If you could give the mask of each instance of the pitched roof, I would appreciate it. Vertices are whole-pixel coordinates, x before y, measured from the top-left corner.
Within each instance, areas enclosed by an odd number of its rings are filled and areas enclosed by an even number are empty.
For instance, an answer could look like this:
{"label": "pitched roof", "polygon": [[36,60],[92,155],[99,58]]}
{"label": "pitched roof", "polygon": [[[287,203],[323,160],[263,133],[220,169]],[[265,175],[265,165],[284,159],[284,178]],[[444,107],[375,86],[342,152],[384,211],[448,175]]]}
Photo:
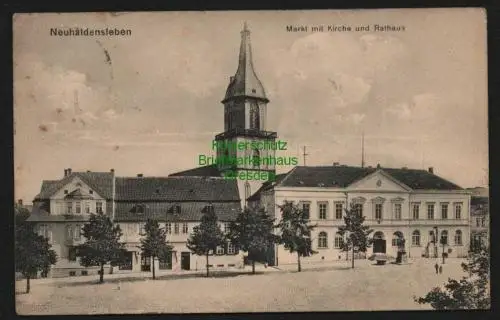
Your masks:
{"label": "pitched roof", "polygon": [[196,168],[178,172],[169,175],[170,177],[179,176],[189,176],[210,177],[223,177],[222,172],[218,169],[217,165],[210,165],[208,166],[198,167]]}
{"label": "pitched roof", "polygon": [[254,194],[247,198],[248,201],[255,201],[260,200],[261,193],[268,190],[272,189],[275,185],[279,183],[286,177],[288,173],[283,173],[285,174],[277,174],[276,177],[275,181],[267,181],[262,184],[262,185]]}
{"label": "pitched roof", "polygon": [[[144,213],[135,213],[133,209],[137,204],[137,202],[128,201],[130,202],[117,202],[115,209],[115,221],[143,221],[149,218],[153,218],[159,221],[200,221],[209,202],[182,202],[178,203],[160,202],[148,202],[143,204],[144,208]],[[241,205],[240,201],[234,201],[232,202],[213,202],[211,203],[217,216],[220,221],[234,221],[241,209]],[[172,213],[172,207],[178,204],[181,208],[180,213],[176,214]]]}
{"label": "pitched roof", "polygon": [[70,182],[76,177],[80,178],[81,180],[94,190],[98,194],[103,197],[107,199],[111,199],[112,195],[112,187],[113,173],[109,172],[74,172],[60,180],[44,180],[42,183],[41,191],[35,198],[35,200],[41,200],[48,199],[63,187]]}
{"label": "pitched roof", "polygon": [[364,178],[378,170],[382,171],[401,183],[415,190],[464,190],[455,184],[425,170],[392,168],[366,168],[350,166],[321,166],[313,167],[297,166],[286,175],[277,185],[288,187],[332,187],[345,188],[355,182]]}
{"label": "pitched roof", "polygon": [[147,201],[240,201],[236,180],[230,180],[222,178],[212,177],[180,176],[171,176],[169,177],[140,177],[128,178],[120,177],[116,178],[116,201],[122,200]]}

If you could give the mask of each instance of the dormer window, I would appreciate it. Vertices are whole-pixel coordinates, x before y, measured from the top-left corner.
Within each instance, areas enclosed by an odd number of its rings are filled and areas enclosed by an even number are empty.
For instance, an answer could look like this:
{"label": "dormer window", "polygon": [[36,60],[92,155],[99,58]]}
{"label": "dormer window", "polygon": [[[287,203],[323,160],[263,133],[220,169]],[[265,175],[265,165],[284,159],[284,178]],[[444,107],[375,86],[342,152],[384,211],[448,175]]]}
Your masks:
{"label": "dormer window", "polygon": [[93,194],[93,190],[89,190],[89,194]]}
{"label": "dormer window", "polygon": [[144,206],[142,205],[137,205],[136,208],[136,213],[140,214],[144,214]]}
{"label": "dormer window", "polygon": [[207,213],[212,213],[214,212],[214,208],[212,204],[208,204],[210,205],[207,205],[205,209]]}
{"label": "dormer window", "polygon": [[79,182],[77,182],[76,185],[76,187],[82,187],[82,184]]}
{"label": "dormer window", "polygon": [[174,213],[176,214],[180,214],[181,212],[181,206],[179,205],[175,205],[174,208]]}

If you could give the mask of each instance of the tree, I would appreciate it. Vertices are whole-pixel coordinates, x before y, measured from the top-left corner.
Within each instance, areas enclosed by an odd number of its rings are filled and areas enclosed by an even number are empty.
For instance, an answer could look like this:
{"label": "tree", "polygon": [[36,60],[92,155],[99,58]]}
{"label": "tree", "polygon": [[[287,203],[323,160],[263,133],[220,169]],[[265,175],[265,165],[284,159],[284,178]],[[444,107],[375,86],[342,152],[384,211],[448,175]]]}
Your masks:
{"label": "tree", "polygon": [[22,273],[22,275],[27,279],[26,289],[26,293],[30,293],[30,279],[37,274],[38,271],[42,271],[47,269],[57,261],[57,256],[54,250],[52,250],[48,240],[42,236],[34,232],[32,225],[28,222],[25,221],[29,215],[29,211],[23,208],[16,208],[15,229],[15,270]]}
{"label": "tree", "polygon": [[150,257],[153,259],[152,268],[153,281],[155,278],[155,264],[154,262],[157,257],[161,259],[167,257],[172,251],[173,247],[167,243],[166,238],[166,233],[165,229],[160,228],[158,221],[151,219],[147,219],[145,226],[145,232],[144,237],[140,239],[141,244],[140,248],[143,256]]}
{"label": "tree", "polygon": [[363,225],[365,218],[356,208],[354,204],[351,204],[351,208],[345,210],[346,213],[344,217],[344,225],[339,227],[339,234],[347,239],[343,242],[341,248],[345,251],[352,250],[352,268],[354,268],[354,253],[357,247],[357,252],[366,252],[367,248],[371,243],[369,236],[373,231],[369,226]]}
{"label": "tree", "polygon": [[194,227],[193,232],[188,239],[187,244],[188,249],[193,253],[200,256],[205,255],[206,259],[206,275],[209,276],[209,256],[210,252],[216,252],[217,246],[224,246],[226,242],[226,239],[218,224],[218,219],[211,205],[202,217],[200,225]]}
{"label": "tree", "polygon": [[301,262],[300,258],[309,256],[318,253],[312,249],[311,231],[317,226],[309,224],[308,215],[296,205],[291,202],[285,202],[283,205],[279,206],[282,218],[276,227],[280,229],[281,233],[279,237],[279,243],[284,245],[285,248],[291,253],[297,252],[298,272],[301,272]]}
{"label": "tree", "polygon": [[103,283],[104,265],[108,263],[114,265],[121,262],[125,254],[124,244],[119,241],[122,234],[120,227],[113,224],[110,218],[102,213],[92,214],[90,216],[89,222],[84,225],[83,230],[83,235],[87,240],[81,245],[77,246],[77,256],[81,257],[81,264],[86,267],[91,266],[100,266],[99,276],[100,274],[99,283]]}
{"label": "tree", "polygon": [[472,253],[467,263],[462,263],[462,268],[464,272],[468,272],[468,276],[464,277],[458,281],[454,279],[448,279],[448,282],[444,284],[444,289],[436,287],[427,293],[425,297],[414,298],[415,302],[422,304],[430,304],[433,309],[440,310],[475,309],[490,309],[491,305],[491,301],[489,283],[490,275],[489,271],[490,267],[490,257],[488,248],[483,247],[479,252]]}
{"label": "tree", "polygon": [[248,257],[252,264],[252,273],[255,273],[255,262],[266,262],[267,260],[266,253],[269,248],[269,246],[276,242],[276,237],[273,233],[274,223],[274,219],[267,215],[264,209],[260,208],[256,210],[246,208],[240,212],[235,221],[230,223],[230,230],[227,237],[232,244],[244,251],[248,252]]}

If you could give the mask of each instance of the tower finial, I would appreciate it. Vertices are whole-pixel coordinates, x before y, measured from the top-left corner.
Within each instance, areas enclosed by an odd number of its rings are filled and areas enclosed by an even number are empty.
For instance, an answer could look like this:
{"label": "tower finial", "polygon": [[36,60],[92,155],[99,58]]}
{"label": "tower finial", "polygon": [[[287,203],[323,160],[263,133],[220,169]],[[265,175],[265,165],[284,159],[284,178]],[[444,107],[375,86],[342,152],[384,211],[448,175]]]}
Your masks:
{"label": "tower finial", "polygon": [[248,28],[247,21],[244,21],[243,31],[249,31]]}

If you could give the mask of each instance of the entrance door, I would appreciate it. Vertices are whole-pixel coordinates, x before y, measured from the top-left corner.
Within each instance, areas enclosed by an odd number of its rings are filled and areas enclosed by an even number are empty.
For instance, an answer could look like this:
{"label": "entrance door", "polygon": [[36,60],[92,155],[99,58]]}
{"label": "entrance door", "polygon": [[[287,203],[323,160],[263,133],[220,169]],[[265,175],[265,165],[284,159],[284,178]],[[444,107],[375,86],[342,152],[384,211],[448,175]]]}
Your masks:
{"label": "entrance door", "polygon": [[124,255],[124,259],[122,263],[119,266],[119,270],[132,270],[132,260],[133,252],[129,251],[127,251]]}
{"label": "entrance door", "polygon": [[144,256],[141,257],[141,271],[146,271],[150,272],[151,270],[151,257],[142,255]]}
{"label": "entrance door", "polygon": [[166,269],[171,270],[172,268],[172,253],[168,254],[167,255],[167,256],[159,260],[159,269]]}
{"label": "entrance door", "polygon": [[184,270],[190,270],[190,257],[191,253],[189,252],[181,252],[181,269]]}

